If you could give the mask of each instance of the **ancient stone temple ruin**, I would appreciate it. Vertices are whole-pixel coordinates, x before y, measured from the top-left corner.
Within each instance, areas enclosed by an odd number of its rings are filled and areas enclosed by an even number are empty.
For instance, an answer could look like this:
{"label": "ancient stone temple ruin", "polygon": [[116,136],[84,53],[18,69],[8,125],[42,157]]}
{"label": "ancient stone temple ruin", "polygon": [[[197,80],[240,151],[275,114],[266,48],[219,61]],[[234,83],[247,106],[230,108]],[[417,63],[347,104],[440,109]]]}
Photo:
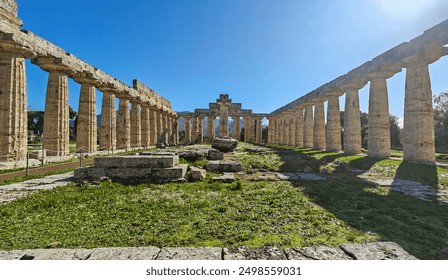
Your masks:
{"label": "ancient stone temple ruin", "polygon": [[[243,119],[244,133],[244,142],[262,144],[262,122],[263,118],[267,118],[269,114],[259,113],[255,113],[250,109],[242,109],[242,103],[233,103],[228,94],[221,94],[215,103],[209,103],[209,109],[195,109],[194,112],[177,112],[177,115],[185,120],[185,133],[184,142],[203,143],[211,143],[215,137],[231,137],[237,140],[242,140],[240,136],[241,132],[240,122],[241,118]],[[218,136],[215,132],[215,119],[219,117],[219,123]],[[233,122],[233,128],[231,134],[229,128],[229,116]],[[206,117],[206,132],[204,135],[204,121]]]}

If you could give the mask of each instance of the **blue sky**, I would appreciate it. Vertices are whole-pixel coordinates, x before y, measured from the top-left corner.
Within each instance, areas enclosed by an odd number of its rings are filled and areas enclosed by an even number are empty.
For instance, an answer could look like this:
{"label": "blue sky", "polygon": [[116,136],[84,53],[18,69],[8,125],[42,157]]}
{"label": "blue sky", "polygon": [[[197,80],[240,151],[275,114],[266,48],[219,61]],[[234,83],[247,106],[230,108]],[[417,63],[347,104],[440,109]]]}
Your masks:
{"label": "blue sky", "polygon": [[[23,29],[28,29],[91,64],[130,85],[133,79],[137,78],[171,101],[175,111],[191,111],[197,108],[205,108],[222,93],[228,93],[234,102],[243,102],[243,107],[261,113],[269,113],[399,44],[420,35],[423,31],[448,18],[448,0],[312,0],[126,0],[80,0],[74,1],[46,0],[32,1],[18,0],[20,17],[24,23]],[[43,110],[48,74],[28,62],[27,69],[29,104],[35,110]],[[388,80],[391,113],[400,117],[403,113],[405,70]],[[448,89],[448,58],[442,58],[430,67],[434,95]],[[69,87],[69,103],[77,111],[80,86],[72,81]],[[368,107],[368,85],[360,91],[361,110],[366,112]],[[102,94],[97,92],[99,114]]]}

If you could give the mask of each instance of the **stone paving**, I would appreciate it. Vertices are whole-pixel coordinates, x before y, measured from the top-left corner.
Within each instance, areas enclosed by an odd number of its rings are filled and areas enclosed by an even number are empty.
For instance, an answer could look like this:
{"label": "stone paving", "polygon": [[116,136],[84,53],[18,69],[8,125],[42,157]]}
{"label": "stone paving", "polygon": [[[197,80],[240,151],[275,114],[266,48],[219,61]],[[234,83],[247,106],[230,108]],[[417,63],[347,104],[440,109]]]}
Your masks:
{"label": "stone paving", "polygon": [[299,248],[288,248],[284,249],[276,247],[248,248],[244,247],[234,248],[202,247],[195,248],[189,247],[168,247],[164,248],[150,247],[126,247],[86,249],[45,249],[5,251],[0,251],[0,260],[415,260],[418,259],[408,253],[401,247],[395,243],[391,242],[376,242],[364,244],[344,244],[338,247],[330,247],[322,246]]}

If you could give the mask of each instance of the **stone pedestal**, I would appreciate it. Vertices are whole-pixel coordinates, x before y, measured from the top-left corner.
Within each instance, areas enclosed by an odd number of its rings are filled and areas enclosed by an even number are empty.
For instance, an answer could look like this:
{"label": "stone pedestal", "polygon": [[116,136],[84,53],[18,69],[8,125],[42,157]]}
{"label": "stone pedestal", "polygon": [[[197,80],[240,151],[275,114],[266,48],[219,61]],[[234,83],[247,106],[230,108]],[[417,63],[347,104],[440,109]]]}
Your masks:
{"label": "stone pedestal", "polygon": [[0,129],[0,161],[20,161],[26,159],[27,149],[27,97],[25,71],[25,62],[23,58],[14,58],[2,53],[0,59],[0,118],[1,122]]}
{"label": "stone pedestal", "polygon": [[305,109],[304,124],[304,139],[303,144],[305,148],[313,148],[313,116],[312,105],[306,105]]}
{"label": "stone pedestal", "polygon": [[130,114],[129,101],[125,99],[120,99],[119,104],[118,114],[117,127],[117,147],[121,149],[129,149],[131,145],[130,140]]}
{"label": "stone pedestal", "polygon": [[150,128],[149,126],[150,132],[150,141],[151,145],[155,145],[157,141],[158,133],[158,127],[157,110],[152,108],[151,108],[149,112],[149,116]]}
{"label": "stone pedestal", "polygon": [[294,116],[296,120],[295,125],[296,123],[295,136],[295,146],[298,147],[303,147],[303,134],[304,128],[303,109],[301,108],[297,108],[299,109],[294,110]]}
{"label": "stone pedestal", "polygon": [[103,96],[101,117],[100,138],[100,150],[114,150],[116,147],[116,139],[117,141],[116,132],[116,118],[115,99],[115,95],[111,92],[103,92]]}
{"label": "stone pedestal", "polygon": [[432,95],[428,64],[423,58],[414,58],[408,62],[406,74],[406,85],[404,111],[404,133],[403,142],[404,160],[430,164],[435,164],[435,150],[434,127],[432,100]]}
{"label": "stone pedestal", "polygon": [[313,148],[316,149],[321,150],[325,150],[326,146],[325,127],[325,120],[324,105],[323,100],[318,100],[314,108],[314,116],[313,137]]}
{"label": "stone pedestal", "polygon": [[387,85],[386,78],[390,76],[383,73],[379,73],[375,75],[371,75],[370,85],[369,102],[368,127],[368,156],[380,158],[389,158],[391,150],[390,131],[390,120],[388,98]]}
{"label": "stone pedestal", "polygon": [[349,88],[346,92],[345,106],[344,125],[344,153],[352,155],[361,153],[361,125],[360,116],[359,99],[358,88]]}
{"label": "stone pedestal", "polygon": [[334,93],[336,94],[329,95],[328,99],[327,112],[326,136],[326,151],[341,151],[342,147],[341,142],[341,123],[340,116],[339,97],[339,93]]}
{"label": "stone pedestal", "polygon": [[142,147],[147,148],[151,146],[150,131],[150,111],[148,107],[143,107],[142,105],[141,112],[141,145]]}
{"label": "stone pedestal", "polygon": [[95,86],[90,83],[82,83],[81,86],[77,122],[77,130],[76,137],[77,151],[81,151],[89,153],[93,153],[97,151],[97,127],[96,104],[96,93]]}
{"label": "stone pedestal", "polygon": [[141,142],[141,132],[142,128],[141,119],[141,106],[137,103],[133,103],[132,106],[130,118],[131,124],[130,130],[131,128],[131,147],[138,148],[142,147]]}
{"label": "stone pedestal", "polygon": [[66,156],[69,152],[69,115],[68,92],[68,85],[67,74],[55,71],[49,73],[48,83],[46,97],[46,101],[44,119],[43,144],[44,147],[47,151],[47,155],[52,156]]}

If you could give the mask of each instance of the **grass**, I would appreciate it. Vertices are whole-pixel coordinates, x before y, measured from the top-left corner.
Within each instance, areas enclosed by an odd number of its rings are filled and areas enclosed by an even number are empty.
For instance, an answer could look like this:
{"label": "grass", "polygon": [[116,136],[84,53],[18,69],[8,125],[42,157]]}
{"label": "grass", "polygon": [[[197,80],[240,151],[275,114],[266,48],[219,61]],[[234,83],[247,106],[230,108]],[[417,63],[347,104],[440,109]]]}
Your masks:
{"label": "grass", "polygon": [[80,186],[71,185],[50,191],[43,191],[28,197],[0,206],[0,249],[42,248],[51,243],[56,243],[65,248],[85,248],[117,246],[217,246],[225,247],[242,246],[255,247],[269,245],[286,246],[334,245],[349,242],[363,242],[375,240],[377,236],[364,233],[351,227],[328,211],[309,200],[300,189],[286,182],[260,182],[256,183],[238,182],[232,184],[216,183],[196,183],[126,186],[119,184],[106,182],[96,186]]}

